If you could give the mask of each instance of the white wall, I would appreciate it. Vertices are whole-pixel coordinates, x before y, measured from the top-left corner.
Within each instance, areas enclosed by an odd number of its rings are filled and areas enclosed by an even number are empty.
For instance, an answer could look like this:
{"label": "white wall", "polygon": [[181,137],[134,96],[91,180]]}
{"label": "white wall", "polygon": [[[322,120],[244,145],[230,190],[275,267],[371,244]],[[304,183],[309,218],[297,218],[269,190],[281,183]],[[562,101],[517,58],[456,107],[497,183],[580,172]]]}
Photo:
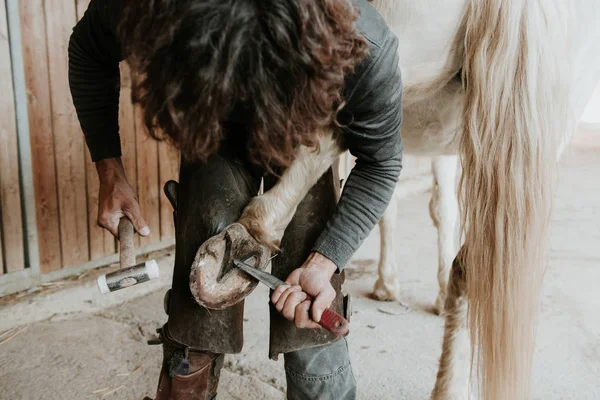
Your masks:
{"label": "white wall", "polygon": [[589,125],[593,126],[600,127],[600,85],[598,85],[586,109],[585,110],[581,121],[583,125]]}

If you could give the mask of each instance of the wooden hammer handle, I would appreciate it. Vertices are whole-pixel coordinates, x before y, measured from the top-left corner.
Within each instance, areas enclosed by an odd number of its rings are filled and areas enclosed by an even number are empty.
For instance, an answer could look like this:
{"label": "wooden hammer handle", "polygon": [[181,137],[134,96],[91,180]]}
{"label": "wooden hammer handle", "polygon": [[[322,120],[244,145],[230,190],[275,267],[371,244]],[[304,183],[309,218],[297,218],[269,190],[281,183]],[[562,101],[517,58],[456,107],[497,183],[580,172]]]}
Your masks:
{"label": "wooden hammer handle", "polygon": [[118,229],[120,248],[120,269],[131,267],[136,265],[136,259],[134,245],[134,230],[133,225],[130,220],[126,217],[121,217],[119,224]]}

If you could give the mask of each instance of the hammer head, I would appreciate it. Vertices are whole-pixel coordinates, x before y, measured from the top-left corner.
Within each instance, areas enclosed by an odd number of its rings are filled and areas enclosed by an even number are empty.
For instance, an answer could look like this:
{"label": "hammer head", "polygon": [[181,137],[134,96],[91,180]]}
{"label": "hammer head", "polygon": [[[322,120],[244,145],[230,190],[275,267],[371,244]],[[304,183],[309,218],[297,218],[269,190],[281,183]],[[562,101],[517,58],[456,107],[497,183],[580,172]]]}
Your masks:
{"label": "hammer head", "polygon": [[108,274],[102,275],[97,278],[97,283],[101,293],[105,294],[146,282],[159,277],[159,270],[156,261],[153,259],[146,262],[130,267],[118,270]]}

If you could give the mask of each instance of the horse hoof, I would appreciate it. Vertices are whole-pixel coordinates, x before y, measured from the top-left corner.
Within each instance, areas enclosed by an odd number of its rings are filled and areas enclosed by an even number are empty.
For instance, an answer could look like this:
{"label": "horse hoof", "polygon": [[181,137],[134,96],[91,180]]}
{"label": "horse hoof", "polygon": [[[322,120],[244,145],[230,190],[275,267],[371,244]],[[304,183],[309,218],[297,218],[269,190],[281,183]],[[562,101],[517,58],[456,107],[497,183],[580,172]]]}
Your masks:
{"label": "horse hoof", "polygon": [[269,262],[270,250],[252,237],[244,226],[235,222],[218,235],[212,237],[203,243],[198,250],[191,268],[190,279],[190,288],[196,302],[205,308],[218,310],[229,307],[241,301],[254,290],[258,282],[233,265],[233,259],[239,259],[244,260],[255,267],[264,270]]}
{"label": "horse hoof", "polygon": [[397,286],[395,282],[391,285],[379,279],[378,279],[374,287],[373,295],[374,299],[381,301],[394,301],[398,299],[397,292]]}

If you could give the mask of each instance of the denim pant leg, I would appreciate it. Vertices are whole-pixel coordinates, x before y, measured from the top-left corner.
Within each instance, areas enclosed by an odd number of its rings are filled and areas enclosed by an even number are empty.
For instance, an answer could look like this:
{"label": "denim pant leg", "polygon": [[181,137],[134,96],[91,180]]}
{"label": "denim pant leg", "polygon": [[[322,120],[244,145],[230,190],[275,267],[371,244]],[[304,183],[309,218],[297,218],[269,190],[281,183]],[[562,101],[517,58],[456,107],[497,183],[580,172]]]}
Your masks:
{"label": "denim pant leg", "polygon": [[322,346],[304,349],[284,354],[285,369],[287,384],[287,399],[292,400],[356,400],[356,383],[350,362],[347,341],[344,339]]}

